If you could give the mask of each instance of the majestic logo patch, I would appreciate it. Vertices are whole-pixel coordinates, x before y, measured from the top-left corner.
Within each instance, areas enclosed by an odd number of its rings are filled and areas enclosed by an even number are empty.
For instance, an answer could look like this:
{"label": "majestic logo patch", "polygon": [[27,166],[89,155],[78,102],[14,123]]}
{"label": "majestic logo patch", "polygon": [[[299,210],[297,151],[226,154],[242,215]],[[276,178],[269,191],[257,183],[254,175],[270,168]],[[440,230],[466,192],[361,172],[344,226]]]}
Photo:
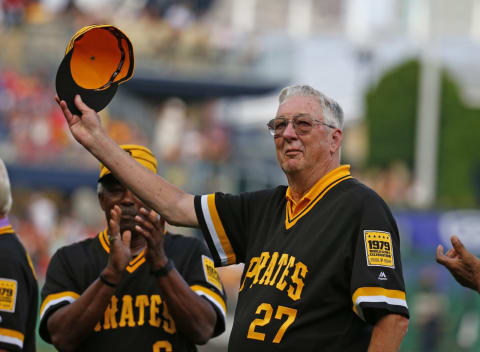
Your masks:
{"label": "majestic logo patch", "polygon": [[386,275],[382,270],[378,276],[378,280],[388,280]]}
{"label": "majestic logo patch", "polygon": [[393,253],[391,234],[387,232],[376,231],[368,230],[364,230],[364,239],[366,252],[367,266],[380,266],[393,268],[395,267]]}
{"label": "majestic logo patch", "polygon": [[213,285],[217,288],[223,293],[223,289],[220,278],[216,269],[215,268],[213,260],[208,257],[204,255],[202,255],[202,259],[203,263],[204,273],[207,281]]}
{"label": "majestic logo patch", "polygon": [[0,311],[12,312],[12,314],[15,310],[16,299],[17,293],[17,282],[18,281],[4,278],[0,278]]}

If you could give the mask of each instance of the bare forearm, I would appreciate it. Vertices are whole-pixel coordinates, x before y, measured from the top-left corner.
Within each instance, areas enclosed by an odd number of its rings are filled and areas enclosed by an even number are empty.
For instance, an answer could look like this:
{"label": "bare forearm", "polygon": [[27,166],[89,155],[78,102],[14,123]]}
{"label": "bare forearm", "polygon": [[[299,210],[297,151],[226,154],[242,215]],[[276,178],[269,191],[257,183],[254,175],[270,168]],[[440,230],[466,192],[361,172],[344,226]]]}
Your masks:
{"label": "bare forearm", "polygon": [[408,319],[400,315],[394,314],[389,314],[378,321],[373,330],[368,352],[394,352],[399,350],[401,342],[403,339],[408,329]]}
{"label": "bare forearm", "polygon": [[166,276],[158,278],[157,281],[160,288],[161,294],[167,305],[169,312],[174,320],[178,330],[182,332],[184,336],[188,336],[196,344],[204,344],[210,339],[214,331],[216,320],[216,312],[206,300],[196,294],[188,285],[178,272],[174,269]]}
{"label": "bare forearm", "polygon": [[195,214],[193,196],[185,192],[149,170],[138,163],[116,144],[113,140],[102,134],[97,139],[97,143],[85,147],[112,172],[125,186],[131,190],[150,207],[159,213],[169,224],[193,227],[198,227],[198,222]]}
{"label": "bare forearm", "polygon": [[97,278],[89,287],[76,301],[57,310],[48,320],[48,329],[53,343],[58,349],[66,351],[75,350],[78,346],[93,330],[98,321],[100,321],[104,314],[106,308],[110,302],[111,297],[114,293],[114,288],[105,285]]}

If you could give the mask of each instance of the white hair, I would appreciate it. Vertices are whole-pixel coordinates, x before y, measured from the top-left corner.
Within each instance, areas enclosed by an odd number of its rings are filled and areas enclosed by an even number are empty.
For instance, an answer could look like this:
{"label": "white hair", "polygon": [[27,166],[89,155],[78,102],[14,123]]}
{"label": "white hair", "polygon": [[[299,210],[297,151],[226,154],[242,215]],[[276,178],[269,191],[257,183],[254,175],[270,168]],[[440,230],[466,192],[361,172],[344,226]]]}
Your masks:
{"label": "white hair", "polygon": [[5,165],[2,159],[0,159],[0,217],[4,217],[7,216],[11,209],[12,203],[12,198],[11,191],[10,182],[7,170]]}
{"label": "white hair", "polygon": [[291,85],[293,86],[288,86],[282,89],[279,96],[279,105],[283,104],[289,97],[299,96],[312,97],[316,98],[320,105],[325,119],[325,122],[338,128],[343,130],[343,124],[344,120],[343,111],[340,105],[335,101],[312,87],[308,85]]}

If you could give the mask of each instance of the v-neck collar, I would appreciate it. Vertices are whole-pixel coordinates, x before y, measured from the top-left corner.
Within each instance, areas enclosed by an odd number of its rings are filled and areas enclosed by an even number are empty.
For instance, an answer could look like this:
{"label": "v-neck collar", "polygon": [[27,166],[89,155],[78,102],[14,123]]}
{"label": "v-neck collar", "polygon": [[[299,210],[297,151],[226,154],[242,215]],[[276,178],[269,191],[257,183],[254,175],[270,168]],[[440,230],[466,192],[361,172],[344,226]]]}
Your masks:
{"label": "v-neck collar", "polygon": [[286,209],[286,216],[285,223],[286,229],[290,229],[301,218],[310,211],[317,202],[324,197],[327,192],[339,183],[352,177],[350,173],[350,165],[342,165],[326,174],[297,202],[295,202],[292,196],[292,192],[290,187],[288,187],[285,196],[287,200]]}
{"label": "v-neck collar", "polygon": [[[143,249],[138,255],[129,262],[126,268],[126,270],[130,273],[132,273],[137,269],[146,261],[145,254],[145,249]],[[99,240],[102,247],[105,251],[105,252],[109,254],[110,252],[110,242],[108,238],[108,230],[106,227],[103,231],[98,234],[98,240]]]}

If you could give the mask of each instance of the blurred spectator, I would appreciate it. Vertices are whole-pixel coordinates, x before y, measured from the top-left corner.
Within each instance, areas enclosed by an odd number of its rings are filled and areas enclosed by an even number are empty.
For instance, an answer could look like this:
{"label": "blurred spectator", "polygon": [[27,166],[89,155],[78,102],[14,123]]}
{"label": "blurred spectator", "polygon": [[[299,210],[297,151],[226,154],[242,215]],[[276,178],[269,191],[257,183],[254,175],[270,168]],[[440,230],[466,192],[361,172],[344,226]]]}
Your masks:
{"label": "blurred spectator", "polygon": [[27,0],[2,0],[0,3],[3,14],[3,23],[6,28],[16,27],[23,24],[25,14],[25,10],[27,2]]}
{"label": "blurred spectator", "polygon": [[439,291],[436,284],[437,276],[437,271],[430,266],[423,269],[419,275],[418,284],[419,288],[412,300],[415,313],[415,317],[414,321],[418,332],[418,340],[419,352],[438,352],[442,343],[442,337],[446,328],[446,322],[448,307],[448,297]]}
{"label": "blurred spectator", "polygon": [[186,106],[184,102],[177,98],[166,100],[157,118],[153,135],[153,152],[166,162],[177,162],[182,154],[183,142],[182,138],[185,132],[187,115],[186,117]]}
{"label": "blurred spectator", "polygon": [[57,223],[57,208],[53,201],[41,194],[37,193],[33,193],[31,197],[29,209],[29,216],[39,235],[46,239],[52,234],[56,223]]}

